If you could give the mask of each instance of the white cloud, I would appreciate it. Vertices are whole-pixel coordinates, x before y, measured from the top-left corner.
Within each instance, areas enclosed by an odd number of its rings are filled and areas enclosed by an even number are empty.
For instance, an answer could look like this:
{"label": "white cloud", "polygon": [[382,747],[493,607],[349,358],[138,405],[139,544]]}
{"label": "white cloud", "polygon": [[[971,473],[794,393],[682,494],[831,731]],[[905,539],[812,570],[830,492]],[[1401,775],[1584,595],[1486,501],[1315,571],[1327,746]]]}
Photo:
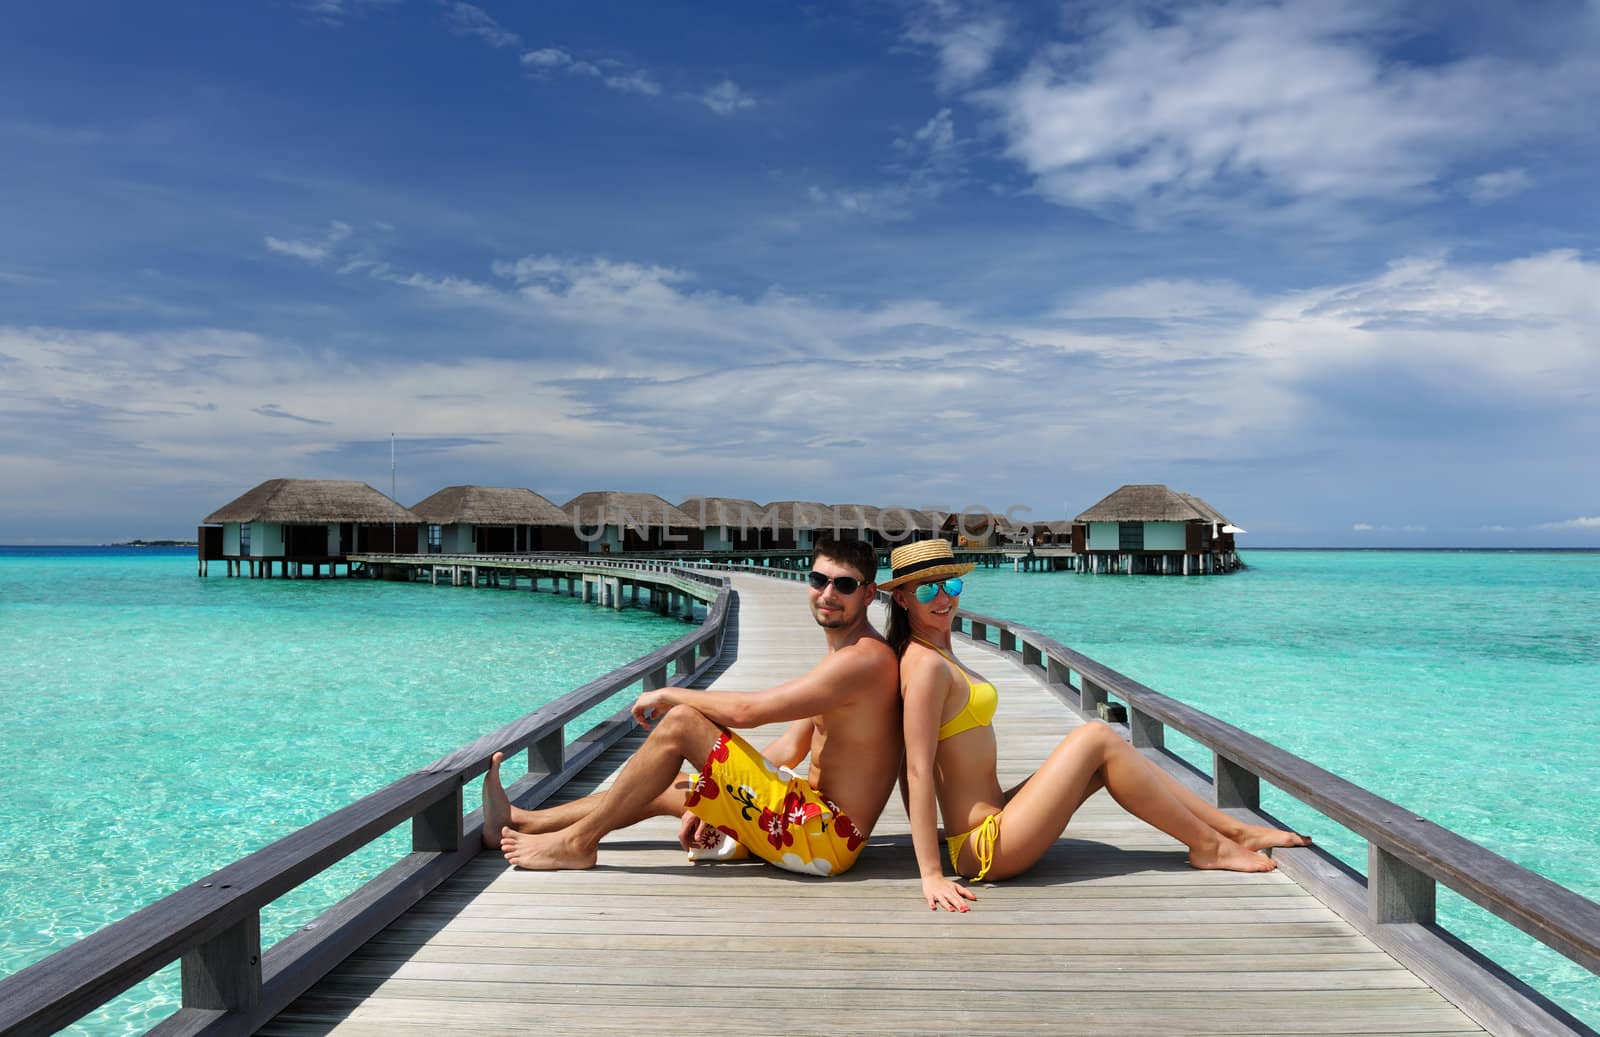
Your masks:
{"label": "white cloud", "polygon": [[622,62],[610,58],[589,60],[579,58],[562,48],[547,47],[522,53],[520,62],[535,75],[542,78],[556,73],[598,80],[608,88],[619,92],[651,97],[660,95],[663,89],[653,74],[643,69],[630,67]]}
{"label": "white cloud", "polygon": [[1352,525],[1352,530],[1356,532],[1370,532],[1375,531],[1377,527],[1369,523],[1363,522],[1358,522]]}
{"label": "white cloud", "polygon": [[661,87],[652,76],[643,71],[635,70],[629,72],[604,76],[603,83],[611,89],[626,93],[633,93],[645,96],[658,96],[661,92]]}
{"label": "white cloud", "polygon": [[1533,179],[1523,168],[1514,168],[1483,174],[1476,177],[1467,185],[1468,196],[1475,204],[1486,205],[1525,191],[1533,185]]}
{"label": "white cloud", "polygon": [[952,5],[934,4],[920,13],[907,29],[906,37],[914,43],[933,48],[939,59],[939,82],[941,89],[951,90],[972,85],[988,71],[996,55],[1005,42],[1008,26],[1004,18],[992,13],[966,11]]}
{"label": "white cloud", "polygon": [[339,244],[350,236],[352,229],[349,225],[339,221],[332,221],[327,232],[317,239],[282,239],[269,235],[264,238],[265,247],[271,252],[292,256],[313,263],[319,263],[331,256]]}
{"label": "white cloud", "polygon": [[1386,7],[1295,3],[1271,4],[1207,3],[1170,12],[1159,25],[1122,9],[1105,16],[1075,43],[1046,46],[1015,80],[976,95],[998,116],[1006,136],[1006,154],[1025,167],[1040,195],[1064,205],[1131,214],[1143,222],[1201,214],[1315,216],[1348,202],[1405,199],[1429,195],[1453,162],[1551,125],[1559,98],[1574,88],[1575,74],[1561,67],[1550,70],[1489,58],[1469,58],[1432,66],[1411,65],[1383,56],[1377,45],[1394,37]]}
{"label": "white cloud", "polygon": [[1600,530],[1600,516],[1584,516],[1557,522],[1546,523],[1538,525],[1534,528],[1545,530],[1580,530],[1585,531]]}
{"label": "white cloud", "polygon": [[498,49],[519,48],[523,42],[517,33],[505,29],[485,10],[475,5],[458,0],[446,7],[446,19],[451,31],[458,35],[475,37],[492,47]]}
{"label": "white cloud", "polygon": [[943,108],[912,133],[894,138],[893,145],[900,157],[885,168],[893,178],[884,183],[866,187],[838,187],[808,186],[807,196],[813,203],[831,206],[852,215],[885,222],[909,219],[918,205],[933,201],[963,183],[963,143],[957,134],[951,109]]}
{"label": "white cloud", "polygon": [[698,101],[717,114],[727,116],[754,107],[756,100],[730,80],[724,80],[697,96]]}

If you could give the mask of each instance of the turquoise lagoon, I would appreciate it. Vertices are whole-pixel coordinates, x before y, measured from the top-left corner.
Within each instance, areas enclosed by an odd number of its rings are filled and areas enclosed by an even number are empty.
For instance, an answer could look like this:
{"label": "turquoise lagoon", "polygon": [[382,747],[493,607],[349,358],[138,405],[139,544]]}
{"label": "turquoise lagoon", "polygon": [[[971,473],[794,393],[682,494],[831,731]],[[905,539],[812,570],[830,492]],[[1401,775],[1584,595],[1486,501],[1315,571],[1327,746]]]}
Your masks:
{"label": "turquoise lagoon", "polygon": [[[610,611],[551,594],[348,580],[257,580],[195,575],[194,549],[0,549],[0,705],[5,719],[0,741],[0,977],[17,969],[363,796],[600,675],[688,632],[686,624],[643,610]],[[392,833],[267,909],[262,939],[275,941],[405,854],[410,838],[403,829]],[[77,1026],[84,1033],[141,1033],[177,1006],[175,965]],[[567,728],[571,737],[626,704],[621,696]],[[477,782],[465,794],[475,805]]]}
{"label": "turquoise lagoon", "polygon": [[[1025,623],[1143,683],[1257,735],[1595,900],[1600,894],[1600,552],[1242,551],[1248,570],[1220,577],[1134,577],[976,571],[961,602],[967,609]],[[1440,889],[1440,921],[1596,1028],[1600,1028],[1600,979],[1451,892]],[[1365,873],[1366,843],[1280,792],[1263,788],[1264,807]],[[1210,754],[1185,738],[1169,736],[1168,744],[1209,773]]]}
{"label": "turquoise lagoon", "polygon": [[[8,677],[0,691],[8,723],[0,733],[0,872],[0,976],[370,791],[576,685],[683,633],[684,626],[643,611],[610,612],[549,595],[353,581],[196,579],[192,551],[55,552],[44,556],[0,548],[0,645]],[[1144,683],[1258,734],[1592,898],[1600,897],[1600,705],[1600,553],[1244,552],[1249,570],[1224,577],[1126,577],[978,570],[968,580],[964,606],[1031,625]],[[1455,896],[1441,896],[1444,921],[1589,1023],[1600,1026],[1600,980]],[[405,838],[396,834],[273,908],[263,920],[268,940],[280,936],[399,855]],[[84,1033],[141,1031],[173,1006],[176,986],[166,975],[83,1024]],[[1362,868],[1364,843],[1269,789],[1266,807]]]}

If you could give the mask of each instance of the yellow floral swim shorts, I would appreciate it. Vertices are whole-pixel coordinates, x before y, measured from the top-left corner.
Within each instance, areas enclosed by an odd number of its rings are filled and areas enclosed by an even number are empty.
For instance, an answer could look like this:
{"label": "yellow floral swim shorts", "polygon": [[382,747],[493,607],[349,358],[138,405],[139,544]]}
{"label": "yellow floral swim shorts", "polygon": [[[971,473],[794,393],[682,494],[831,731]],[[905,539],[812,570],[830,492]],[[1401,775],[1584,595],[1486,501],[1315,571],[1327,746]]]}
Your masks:
{"label": "yellow floral swim shorts", "polygon": [[843,812],[809,785],[808,781],[774,765],[739,736],[724,729],[688,792],[685,805],[693,813],[768,862],[794,872],[824,876],[840,874],[852,867],[866,839]]}

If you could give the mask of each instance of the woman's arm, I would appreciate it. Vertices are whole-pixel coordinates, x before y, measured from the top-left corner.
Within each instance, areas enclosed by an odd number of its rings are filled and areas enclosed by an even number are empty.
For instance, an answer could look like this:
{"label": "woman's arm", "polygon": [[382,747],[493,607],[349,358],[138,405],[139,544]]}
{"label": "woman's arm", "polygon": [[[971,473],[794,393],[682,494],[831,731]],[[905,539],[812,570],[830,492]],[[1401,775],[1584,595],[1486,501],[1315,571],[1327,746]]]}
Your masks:
{"label": "woman's arm", "polygon": [[934,772],[941,713],[953,679],[942,658],[913,645],[902,660],[901,673],[904,736],[906,745],[905,766],[907,806],[924,899],[931,910],[968,911],[965,901],[977,899],[974,894],[961,885],[944,877],[938,829],[938,811]]}

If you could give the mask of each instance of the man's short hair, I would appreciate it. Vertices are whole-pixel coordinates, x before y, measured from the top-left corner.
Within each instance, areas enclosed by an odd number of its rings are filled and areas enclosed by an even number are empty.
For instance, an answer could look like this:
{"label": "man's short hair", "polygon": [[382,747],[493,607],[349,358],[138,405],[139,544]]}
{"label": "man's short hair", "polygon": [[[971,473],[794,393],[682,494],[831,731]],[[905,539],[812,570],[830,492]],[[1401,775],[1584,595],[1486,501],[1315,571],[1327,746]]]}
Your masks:
{"label": "man's short hair", "polygon": [[878,566],[878,558],[876,549],[863,540],[826,538],[818,540],[813,550],[812,565],[820,556],[853,567],[865,582],[874,582]]}

